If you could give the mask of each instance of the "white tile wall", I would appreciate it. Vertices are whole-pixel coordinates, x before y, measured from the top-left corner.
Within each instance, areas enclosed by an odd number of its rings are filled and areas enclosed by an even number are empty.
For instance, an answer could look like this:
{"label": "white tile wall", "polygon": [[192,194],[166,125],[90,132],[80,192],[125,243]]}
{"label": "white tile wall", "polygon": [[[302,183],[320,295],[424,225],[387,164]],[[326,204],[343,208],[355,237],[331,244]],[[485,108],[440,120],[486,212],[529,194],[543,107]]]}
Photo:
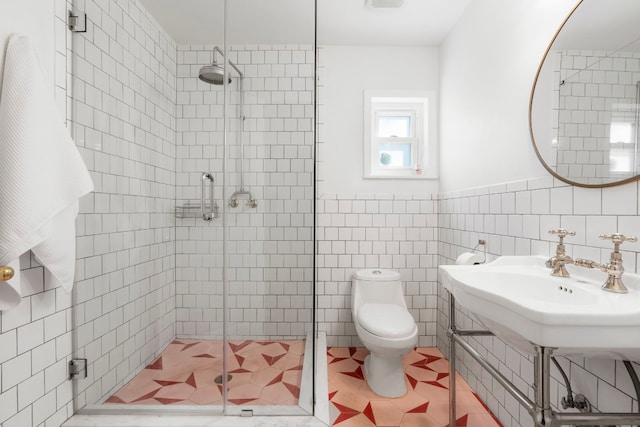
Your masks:
{"label": "white tile wall", "polygon": [[346,195],[342,194],[324,194],[317,201],[317,286],[318,292],[317,305],[318,329],[327,333],[328,346],[361,346],[351,318],[351,277],[354,271],[365,268],[381,268],[398,270],[401,274],[407,305],[419,328],[419,346],[436,346],[437,296],[437,201],[431,195],[373,194]]}
{"label": "white tile wall", "polygon": [[[565,239],[568,254],[575,257],[607,261],[611,250],[610,242],[598,240],[598,234],[618,232],[629,235],[638,235],[640,230],[637,183],[606,189],[586,189],[568,186],[551,178],[542,178],[441,195],[439,201],[439,251],[441,264],[452,264],[458,255],[473,248],[479,239],[486,239],[489,259],[502,255],[539,255],[550,256],[555,253],[556,239],[546,232],[550,229],[563,227],[577,232],[576,236]],[[570,378],[575,393],[583,393],[599,411],[637,411],[638,404],[626,370],[621,361],[559,357],[560,361]],[[462,375],[505,426],[532,426],[531,418],[477,363],[459,353],[459,364]],[[484,337],[470,340],[473,346],[516,385],[533,397],[530,386],[533,378],[533,360],[497,338]],[[438,299],[438,347],[448,355],[448,340],[444,332],[448,322],[448,293],[440,287]],[[638,273],[640,262],[640,244],[627,244],[622,246],[625,270]],[[561,377],[554,367],[552,371],[552,397],[557,409],[561,398],[567,394]],[[460,309],[458,315],[458,326],[482,328],[474,323],[466,310]]]}
{"label": "white tile wall", "polygon": [[233,71],[230,95],[228,153],[226,190],[223,186],[224,149],[223,132],[223,87],[206,84],[197,79],[200,66],[211,63],[213,46],[182,46],[178,47],[177,112],[177,204],[200,198],[200,175],[207,170],[214,174],[216,197],[221,216],[209,224],[197,219],[179,219],[176,225],[177,325],[178,337],[220,337],[222,330],[222,228],[224,211],[228,210],[227,224],[229,333],[232,338],[276,339],[282,337],[303,337],[311,329],[312,311],[313,197],[313,124],[314,52],[311,46],[285,45],[235,46],[229,48],[229,58],[243,72],[245,165],[244,187],[259,201],[256,210],[245,206],[245,199],[234,209],[228,207],[226,199],[240,187],[239,79]]}
{"label": "white tile wall", "polygon": [[88,13],[88,32],[73,36],[73,55],[69,55],[73,74],[73,97],[74,138],[91,172],[96,191],[81,202],[81,213],[77,222],[77,254],[75,324],[75,355],[89,360],[88,378],[77,381],[78,407],[99,402],[120,387],[154,358],[175,335],[174,323],[175,311],[174,269],[175,260],[173,203],[175,195],[176,65],[176,45],[137,1],[85,0],[75,6]]}

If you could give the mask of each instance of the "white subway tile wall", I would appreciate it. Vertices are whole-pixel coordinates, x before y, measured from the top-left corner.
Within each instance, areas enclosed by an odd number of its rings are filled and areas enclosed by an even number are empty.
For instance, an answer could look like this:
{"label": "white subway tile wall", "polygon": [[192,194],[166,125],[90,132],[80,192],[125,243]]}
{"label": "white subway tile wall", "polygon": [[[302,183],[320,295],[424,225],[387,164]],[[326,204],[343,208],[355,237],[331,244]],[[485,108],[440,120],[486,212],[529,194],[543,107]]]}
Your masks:
{"label": "white subway tile wall", "polygon": [[138,1],[84,0],[78,8],[88,13],[88,32],[73,36],[73,53],[68,55],[73,84],[71,96],[74,138],[90,170],[96,190],[81,201],[81,213],[77,222],[77,247],[75,329],[76,357],[88,358],[88,378],[77,381],[77,407],[99,403],[141,370],[175,337],[174,228],[176,109],[176,45]]}
{"label": "white subway tile wall", "polygon": [[[178,219],[176,226],[176,274],[177,334],[181,337],[220,338],[222,333],[223,213],[228,211],[227,224],[229,336],[235,339],[266,339],[303,338],[311,329],[313,298],[313,151],[314,141],[313,126],[314,106],[313,99],[315,54],[312,46],[296,45],[233,45],[228,48],[229,59],[243,72],[243,125],[240,118],[240,95],[239,80],[235,71],[231,72],[228,144],[227,181],[223,180],[224,155],[223,86],[211,85],[198,80],[199,67],[212,63],[214,46],[178,46],[177,101],[177,205],[200,198],[200,177],[203,172],[212,172],[215,182],[215,196],[221,215],[209,224],[198,218]],[[241,187],[241,137],[244,144],[244,189],[251,192],[258,204],[256,208],[247,207],[247,198],[240,198],[238,208],[229,208],[228,198]]]}
{"label": "white subway tile wall", "polygon": [[[439,244],[440,264],[452,264],[460,253],[471,250],[481,238],[486,240],[489,260],[502,255],[537,255],[550,256],[555,253],[556,238],[548,233],[549,229],[564,228],[575,231],[578,235],[565,239],[568,254],[577,258],[586,258],[604,262],[609,259],[612,247],[611,242],[600,240],[597,235],[618,232],[628,235],[640,235],[638,183],[604,189],[587,189],[569,186],[549,177],[439,195]],[[630,412],[638,410],[638,403],[626,369],[621,361],[558,357],[560,363],[570,377],[574,393],[583,393],[597,410],[607,412]],[[462,375],[505,426],[533,426],[530,415],[495,381],[475,362],[458,351],[458,365]],[[520,352],[497,337],[469,338],[473,347],[521,389],[527,391],[532,399],[533,358]],[[438,287],[438,347],[448,355],[448,340],[445,334],[448,323],[449,296],[445,289]],[[638,272],[640,263],[640,244],[627,243],[621,247],[626,272]],[[560,411],[560,401],[566,394],[565,386],[558,371],[552,368],[552,403]],[[470,317],[468,311],[459,307],[456,313],[459,328],[484,328]],[[640,369],[637,363],[632,363],[636,369]]]}
{"label": "white subway tile wall", "polygon": [[437,201],[430,195],[374,194],[324,194],[317,201],[317,281],[318,296],[317,303],[318,329],[326,332],[328,346],[361,346],[351,316],[351,277],[356,270],[367,268],[393,269],[400,272],[407,305],[419,328],[419,346],[436,346],[438,241],[437,230]]}

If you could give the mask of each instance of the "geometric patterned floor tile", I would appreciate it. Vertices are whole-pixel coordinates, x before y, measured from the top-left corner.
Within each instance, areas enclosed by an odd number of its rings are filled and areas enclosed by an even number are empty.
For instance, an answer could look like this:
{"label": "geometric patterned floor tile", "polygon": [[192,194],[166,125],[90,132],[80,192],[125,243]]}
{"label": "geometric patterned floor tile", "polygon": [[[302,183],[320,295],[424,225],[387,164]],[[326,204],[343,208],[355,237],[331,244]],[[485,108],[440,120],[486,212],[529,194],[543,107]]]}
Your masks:
{"label": "geometric patterned floor tile", "polygon": [[[449,397],[449,381],[448,362],[436,348],[417,348],[403,357],[407,389],[407,393],[399,398],[385,398],[375,394],[369,387],[364,376],[364,360],[369,350],[353,347],[347,348],[329,347],[327,353],[330,417],[332,425],[340,427],[373,427],[377,426],[396,427],[448,427]],[[457,393],[457,416],[456,427],[503,427],[459,375],[456,379]]]}
{"label": "geometric patterned floor tile", "polygon": [[[222,385],[216,384],[214,379],[223,373],[223,341],[204,340],[176,339],[151,363],[127,384],[105,401],[105,403],[120,404],[169,405],[173,404],[188,405],[222,405]],[[305,344],[304,340],[278,341],[265,341],[243,340],[227,342],[228,370],[233,378],[228,383],[227,395],[230,404],[239,405],[249,403],[253,405],[297,405],[299,396]]]}

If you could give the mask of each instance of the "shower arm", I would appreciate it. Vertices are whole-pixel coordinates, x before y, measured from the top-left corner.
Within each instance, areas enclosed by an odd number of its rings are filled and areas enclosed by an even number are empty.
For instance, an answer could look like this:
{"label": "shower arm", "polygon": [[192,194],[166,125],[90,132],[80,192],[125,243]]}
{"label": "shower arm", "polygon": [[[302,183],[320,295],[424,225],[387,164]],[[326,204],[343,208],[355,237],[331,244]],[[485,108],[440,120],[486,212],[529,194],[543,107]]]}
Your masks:
{"label": "shower arm", "polygon": [[[229,59],[228,62],[238,74],[240,78],[239,81],[240,105],[239,107],[240,109],[240,149],[241,153],[240,178],[240,191],[244,193],[244,164],[245,160],[244,145],[244,139],[243,135],[244,131],[244,123],[245,117],[243,113],[243,109],[244,105],[243,100],[244,96],[243,89],[243,85],[244,75],[236,65]],[[223,52],[218,46],[214,46],[213,51],[213,61],[215,64],[215,51],[219,54],[224,58],[226,58]]]}
{"label": "shower arm", "polygon": [[241,157],[240,172],[240,191],[244,191],[244,175],[245,157],[244,134],[244,123],[245,117],[243,113],[243,109],[244,105],[243,100],[244,96],[243,87],[243,78],[241,75],[239,82],[239,86],[240,98],[239,102],[240,114],[239,113],[240,123],[239,135],[240,141],[240,153]]}
{"label": "shower arm", "polygon": [[[213,55],[213,63],[216,63],[215,56],[215,52],[216,52],[224,58],[226,58],[222,50],[217,46],[216,45],[213,49],[214,54]],[[240,70],[232,61],[228,60],[228,62],[231,66],[238,74],[241,79],[244,78],[244,75]]]}
{"label": "shower arm", "polygon": [[[237,196],[245,195],[248,196],[249,202],[249,206],[253,208],[257,207],[257,202],[251,193],[251,192],[245,190],[244,185],[244,167],[245,159],[244,134],[244,123],[245,117],[243,113],[244,101],[243,83],[244,75],[232,61],[228,60],[228,62],[238,74],[240,78],[239,81],[240,104],[239,102],[240,114],[240,130],[239,128],[240,136],[240,154],[241,158],[240,171],[240,189],[233,194],[230,200],[229,204],[232,208],[237,206]],[[218,46],[213,47],[213,61],[215,64],[215,54],[216,52],[224,58],[226,58],[224,54]]]}

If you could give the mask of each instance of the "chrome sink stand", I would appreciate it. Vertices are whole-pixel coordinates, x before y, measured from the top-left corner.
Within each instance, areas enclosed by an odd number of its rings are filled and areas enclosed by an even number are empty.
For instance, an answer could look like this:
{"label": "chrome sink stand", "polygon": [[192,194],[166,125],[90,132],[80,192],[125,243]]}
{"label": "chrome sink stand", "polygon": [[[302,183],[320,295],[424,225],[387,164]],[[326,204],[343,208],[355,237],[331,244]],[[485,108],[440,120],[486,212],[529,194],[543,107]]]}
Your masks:
{"label": "chrome sink stand", "polygon": [[463,339],[464,336],[489,336],[494,335],[491,331],[458,329],[456,325],[455,310],[455,297],[450,292],[449,310],[449,327],[447,331],[449,343],[449,426],[456,426],[456,343],[463,349],[476,361],[525,408],[532,418],[536,427],[554,427],[566,425],[597,426],[612,424],[640,424],[640,413],[562,413],[556,412],[551,408],[550,391],[550,374],[551,356],[554,348],[535,346],[536,353],[534,359],[534,402],[518,388]]}

